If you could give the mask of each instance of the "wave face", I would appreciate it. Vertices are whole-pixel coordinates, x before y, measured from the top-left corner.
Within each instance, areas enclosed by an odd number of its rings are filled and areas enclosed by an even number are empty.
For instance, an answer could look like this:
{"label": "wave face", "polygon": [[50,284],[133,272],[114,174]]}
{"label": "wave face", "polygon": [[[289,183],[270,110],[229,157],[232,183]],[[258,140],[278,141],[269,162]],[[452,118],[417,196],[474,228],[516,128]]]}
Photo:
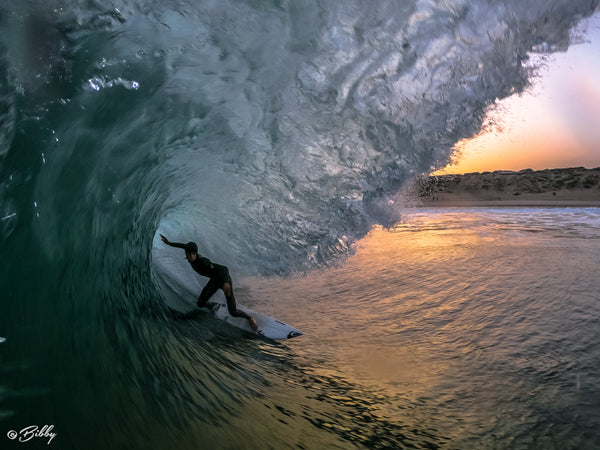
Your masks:
{"label": "wave face", "polygon": [[[164,314],[164,274],[172,269],[157,264],[164,249],[157,237],[157,229],[175,241],[197,240],[201,252],[230,267],[235,276],[284,274],[332,262],[375,224],[392,225],[398,218],[394,210],[398,189],[411,177],[446,164],[454,143],[479,131],[486,110],[495,100],[525,89],[532,71],[523,64],[532,49],[563,50],[568,46],[570,29],[597,8],[598,0],[545,0],[347,1],[223,0],[214,1],[92,0],[6,0],[0,4],[0,248],[5,262],[0,273],[2,297],[1,333],[15,358],[25,354],[44,362],[49,382],[65,389],[85,389],[74,379],[98,379],[114,361],[143,361],[134,367],[168,368],[172,361],[158,361],[145,349],[131,350],[126,343],[147,337],[148,327],[139,326],[140,317],[153,318]],[[36,384],[36,367],[25,364],[17,370],[24,383]],[[15,408],[27,408],[21,395],[15,394]],[[59,363],[52,355],[61,351]]]}
{"label": "wave face", "polygon": [[[394,194],[408,177],[445,165],[454,143],[478,131],[489,104],[526,87],[530,73],[523,64],[532,48],[563,49],[569,45],[569,30],[585,15],[592,14],[597,2],[584,1],[494,2],[285,2],[281,1],[157,2],[80,2],[72,1],[19,3],[3,12],[2,129],[3,218],[4,237],[34,209],[33,225],[48,254],[60,253],[64,247],[60,232],[87,223],[83,235],[103,239],[129,226],[141,237],[135,244],[144,247],[160,223],[184,238],[199,240],[201,251],[216,254],[242,272],[285,273],[299,266],[324,263],[376,223],[391,225],[398,218],[390,212]],[[21,203],[12,192],[20,182],[32,187],[31,197]]]}

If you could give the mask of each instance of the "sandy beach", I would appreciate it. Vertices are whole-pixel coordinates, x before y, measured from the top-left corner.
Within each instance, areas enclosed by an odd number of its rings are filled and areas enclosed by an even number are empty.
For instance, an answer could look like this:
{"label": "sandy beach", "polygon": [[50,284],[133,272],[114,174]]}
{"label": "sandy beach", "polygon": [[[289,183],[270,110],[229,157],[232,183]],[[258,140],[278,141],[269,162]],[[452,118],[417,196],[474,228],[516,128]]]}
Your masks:
{"label": "sandy beach", "polygon": [[591,169],[579,168],[567,168],[536,171],[528,169],[517,172],[509,171],[502,171],[453,175],[432,176],[415,179],[407,189],[409,196],[415,199],[420,206],[431,207],[500,206],[529,207],[534,206],[553,207],[600,207],[600,168]]}

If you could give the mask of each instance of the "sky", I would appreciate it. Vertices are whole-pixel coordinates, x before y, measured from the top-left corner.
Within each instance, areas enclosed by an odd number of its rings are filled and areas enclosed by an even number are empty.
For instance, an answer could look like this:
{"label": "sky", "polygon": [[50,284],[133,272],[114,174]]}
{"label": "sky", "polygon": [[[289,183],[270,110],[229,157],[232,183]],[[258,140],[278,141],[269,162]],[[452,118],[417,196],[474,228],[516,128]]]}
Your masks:
{"label": "sky", "polygon": [[583,38],[583,43],[574,44],[565,52],[542,56],[532,55],[533,61],[544,61],[544,66],[527,91],[498,102],[496,109],[488,114],[488,121],[495,122],[495,126],[475,137],[457,143],[454,163],[439,171],[435,174],[454,174],[500,170],[520,170],[530,168],[535,170],[581,166],[589,168],[600,167],[600,11],[586,20],[577,28],[576,33]]}

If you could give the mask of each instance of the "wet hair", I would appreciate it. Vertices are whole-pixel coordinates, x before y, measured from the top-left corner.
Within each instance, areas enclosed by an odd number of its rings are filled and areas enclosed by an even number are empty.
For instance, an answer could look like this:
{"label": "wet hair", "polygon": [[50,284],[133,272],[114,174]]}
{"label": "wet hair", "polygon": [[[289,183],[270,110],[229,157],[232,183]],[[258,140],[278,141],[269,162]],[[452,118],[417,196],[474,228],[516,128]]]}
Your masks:
{"label": "wet hair", "polygon": [[198,253],[198,248],[195,242],[188,242],[185,246],[185,253]]}

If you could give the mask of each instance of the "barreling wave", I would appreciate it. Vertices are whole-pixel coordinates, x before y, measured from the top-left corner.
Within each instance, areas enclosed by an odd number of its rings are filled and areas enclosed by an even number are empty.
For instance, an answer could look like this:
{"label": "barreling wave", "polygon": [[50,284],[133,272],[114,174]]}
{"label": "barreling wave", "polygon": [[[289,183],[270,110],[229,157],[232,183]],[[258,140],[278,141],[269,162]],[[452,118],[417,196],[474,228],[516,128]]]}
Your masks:
{"label": "barreling wave", "polygon": [[177,429],[195,413],[199,420],[217,423],[233,413],[249,381],[262,379],[254,364],[239,375],[235,352],[211,344],[211,325],[197,329],[161,319],[166,314],[165,301],[198,294],[198,288],[183,281],[184,256],[161,244],[158,231],[175,241],[196,240],[201,252],[230,267],[235,279],[251,274],[284,274],[332,262],[375,224],[392,225],[397,221],[397,190],[411,177],[445,165],[455,142],[477,133],[488,108],[497,99],[524,90],[532,74],[526,63],[530,51],[566,49],[573,26],[597,9],[598,0],[305,1],[301,0],[6,0],[0,3],[0,251],[5,261],[0,272],[2,349],[25,390],[25,394],[0,385],[1,418],[15,419],[5,430],[25,426],[33,410],[53,411],[61,434],[70,431],[71,447],[147,447],[136,440],[153,428],[151,418]]}
{"label": "barreling wave", "polygon": [[123,317],[127,327],[147,308],[159,308],[197,287],[181,280],[185,263],[159,242],[158,231],[175,241],[197,240],[201,252],[230,267],[234,275],[283,274],[332,262],[375,224],[392,225],[398,220],[396,192],[410,177],[445,165],[455,142],[478,132],[487,109],[495,100],[525,89],[532,71],[525,63],[531,50],[565,50],[574,24],[597,9],[598,0],[510,1],[320,1],[144,1],[92,2],[81,0],[6,2],[0,8],[0,228],[4,253],[13,261],[25,254],[41,255],[25,269],[13,263],[2,276],[7,291],[16,287],[14,297],[28,298],[29,273],[44,273],[40,290],[28,304],[33,308],[58,297],[62,315],[76,322],[103,312],[103,317]]}
{"label": "barreling wave", "polygon": [[90,266],[120,267],[119,261],[135,260],[147,265],[157,229],[168,232],[173,240],[197,240],[202,251],[233,267],[237,273],[282,273],[325,263],[344,252],[375,223],[393,225],[395,193],[408,178],[445,165],[455,142],[478,132],[488,107],[497,99],[524,90],[531,74],[525,63],[531,50],[564,50],[569,44],[571,28],[597,8],[598,1],[416,1],[225,1],[187,2],[50,0],[8,3],[1,10],[0,132],[2,237],[9,240],[18,227],[31,227],[49,259],[67,258],[93,247]]}

